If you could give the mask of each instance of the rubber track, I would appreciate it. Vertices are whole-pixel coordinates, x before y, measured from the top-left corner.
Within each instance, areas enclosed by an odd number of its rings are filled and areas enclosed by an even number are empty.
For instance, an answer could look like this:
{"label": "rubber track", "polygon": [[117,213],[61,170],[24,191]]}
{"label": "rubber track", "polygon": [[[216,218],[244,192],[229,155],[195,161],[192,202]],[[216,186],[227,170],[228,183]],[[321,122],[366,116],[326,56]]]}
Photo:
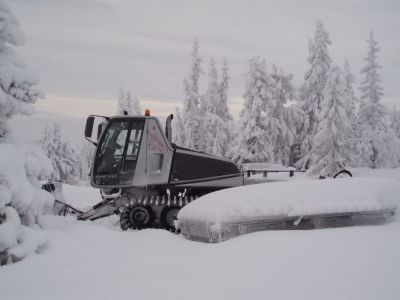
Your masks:
{"label": "rubber track", "polygon": [[[136,199],[130,199],[125,209],[121,213],[120,219],[121,229],[123,230],[132,229],[136,229],[133,224],[129,221],[129,214],[130,210],[136,206],[141,205],[149,208],[153,210],[153,214],[155,214],[153,207],[157,207],[157,210],[162,210],[167,207],[177,207],[181,208],[190,203],[198,198],[198,195],[188,197],[188,196],[176,196],[171,197],[168,195],[160,195],[156,196],[140,196]],[[157,219],[153,223],[157,224],[156,228],[163,228],[161,220]]]}

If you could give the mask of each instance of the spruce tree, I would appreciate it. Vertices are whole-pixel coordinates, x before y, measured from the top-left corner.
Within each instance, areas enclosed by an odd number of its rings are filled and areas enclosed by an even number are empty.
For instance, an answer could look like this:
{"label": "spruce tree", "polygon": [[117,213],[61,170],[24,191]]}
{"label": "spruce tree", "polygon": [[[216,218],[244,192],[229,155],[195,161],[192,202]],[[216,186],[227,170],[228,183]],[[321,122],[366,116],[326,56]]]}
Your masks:
{"label": "spruce tree", "polygon": [[128,114],[133,115],[142,115],[143,113],[140,103],[139,99],[135,96],[133,96],[128,90],[127,95],[127,103],[129,103],[129,107],[130,111],[128,111]]}
{"label": "spruce tree", "polygon": [[366,63],[365,67],[360,72],[364,75],[364,79],[360,85],[361,97],[363,101],[360,107],[359,116],[359,120],[362,124],[367,125],[373,130],[382,130],[386,129],[385,119],[386,111],[384,106],[380,102],[383,95],[383,88],[381,85],[381,80],[378,71],[381,67],[377,61],[377,54],[379,50],[378,43],[375,39],[372,31],[370,31],[369,39],[367,40],[368,46],[368,52],[365,58]]}
{"label": "spruce tree", "polygon": [[40,145],[52,164],[53,170],[49,179],[53,181],[59,181],[70,184],[77,184],[80,178],[82,167],[81,157],[73,145],[67,141],[63,139],[60,126],[59,124],[55,123],[50,129],[47,125],[44,130]]}
{"label": "spruce tree", "polygon": [[332,176],[345,167],[347,162],[346,153],[347,149],[346,145],[349,123],[346,113],[346,107],[345,84],[342,72],[338,66],[333,66],[328,73],[328,80],[323,91],[323,96],[321,104],[321,113],[319,117],[319,125],[318,132],[315,137],[315,146],[311,158],[312,165],[308,172],[312,175]]}
{"label": "spruce tree", "polygon": [[217,107],[217,115],[221,117],[224,121],[231,121],[234,119],[233,118],[229,111],[228,106],[228,100],[229,78],[230,80],[229,73],[228,62],[226,58],[224,58],[223,61],[221,76],[220,91],[219,104]]}
{"label": "spruce tree", "polygon": [[201,123],[200,124],[200,128],[202,133],[198,142],[199,146],[199,150],[203,151],[207,153],[212,153],[214,140],[216,135],[216,131],[215,122],[217,112],[217,108],[219,104],[219,90],[218,75],[216,67],[214,58],[211,58],[209,62],[208,82],[208,86],[205,94],[200,97],[200,106],[199,111]]}
{"label": "spruce tree", "polygon": [[217,106],[216,115],[220,118],[216,121],[218,122],[215,126],[216,130],[216,134],[214,139],[212,153],[219,156],[228,157],[228,154],[233,135],[232,131],[233,125],[233,118],[229,111],[228,104],[229,75],[228,62],[226,58],[224,58],[223,61],[221,76],[221,81],[219,85],[219,101]]}
{"label": "spruce tree", "polygon": [[289,165],[290,152],[290,148],[294,141],[294,134],[288,123],[289,119],[289,110],[284,106],[295,99],[295,89],[291,81],[292,79],[292,75],[284,73],[283,69],[279,69],[273,64],[271,75],[272,81],[271,91],[272,93],[272,100],[269,104],[268,113],[266,117],[266,131],[269,136],[270,142],[273,149],[273,162],[287,166]]}
{"label": "spruce tree", "polygon": [[257,57],[250,60],[250,67],[246,77],[246,88],[244,96],[244,106],[240,114],[238,130],[235,144],[230,156],[238,163],[251,162],[261,162],[272,161],[273,157],[273,153],[269,139],[268,133],[265,132],[265,119],[267,108],[267,103],[271,101],[272,96],[271,91],[271,79],[267,73],[265,61]]}
{"label": "spruce tree", "polygon": [[18,19],[13,14],[7,4],[2,1],[0,3],[0,58],[0,139],[6,136],[8,130],[7,121],[13,116],[17,114],[31,114],[34,110],[32,104],[36,102],[38,98],[44,95],[40,92],[33,87],[38,83],[38,78],[33,72],[28,70],[24,61],[15,51],[15,47],[22,46],[25,42],[25,38],[20,28]]}
{"label": "spruce tree", "polygon": [[38,147],[25,143],[12,135],[7,123],[15,114],[31,114],[34,110],[32,104],[43,94],[34,88],[38,81],[37,76],[26,68],[24,61],[15,51],[14,47],[23,45],[25,40],[18,21],[5,1],[0,0],[0,158],[0,207],[0,265],[18,261],[31,253],[38,252],[46,246],[47,240],[45,235],[40,229],[39,221],[44,211],[50,209],[54,199],[50,194],[41,189],[41,184],[39,180],[50,172],[50,165],[44,154]]}
{"label": "spruce tree", "polygon": [[230,117],[226,102],[227,98],[228,78],[226,61],[223,70],[223,77],[221,84],[218,80],[218,73],[216,67],[214,58],[211,57],[209,67],[209,81],[206,93],[202,98],[201,113],[201,126],[203,134],[201,140],[202,146],[201,150],[210,153],[220,156],[225,156],[228,147],[229,139],[229,117]]}
{"label": "spruce tree", "polygon": [[351,72],[349,62],[345,59],[344,70],[344,93],[345,99],[346,115],[349,122],[350,126],[348,126],[348,138],[346,143],[349,150],[347,154],[347,157],[350,165],[356,166],[358,158],[356,152],[358,126],[356,108],[356,104],[358,100],[355,96],[353,85],[355,81],[355,78]]}
{"label": "spruce tree", "polygon": [[139,101],[137,97],[133,96],[132,95],[129,91],[126,92],[121,88],[119,93],[117,110],[116,114],[119,115],[124,115],[124,111],[125,112],[129,115],[142,115],[142,109]]}
{"label": "spruce tree", "polygon": [[205,97],[203,102],[205,106],[205,110],[212,113],[217,114],[219,113],[219,109],[220,101],[219,96],[220,98],[220,87],[218,81],[218,74],[215,63],[215,59],[212,57],[210,60],[209,64],[209,68],[208,79],[209,79],[208,86]]}
{"label": "spruce tree", "polygon": [[323,100],[323,91],[325,88],[327,80],[327,74],[331,64],[331,59],[329,54],[328,47],[331,43],[328,32],[325,30],[321,21],[317,21],[315,36],[313,41],[309,40],[309,56],[307,60],[310,66],[304,77],[304,82],[300,90],[302,105],[306,118],[303,130],[302,155],[302,162],[303,166],[308,167],[312,151],[314,137],[317,131],[318,125],[318,117],[321,111],[321,103]]}
{"label": "spruce tree", "polygon": [[386,109],[380,102],[383,95],[383,88],[381,85],[381,79],[378,71],[381,67],[377,61],[377,54],[379,50],[378,43],[375,39],[372,30],[367,41],[368,45],[368,51],[365,58],[366,64],[360,73],[364,75],[364,79],[360,85],[361,97],[360,107],[358,116],[359,128],[357,148],[360,166],[367,166],[371,168],[386,167],[398,165],[400,155],[398,149],[397,140],[394,133],[387,125],[387,113]]}
{"label": "spruce tree", "polygon": [[390,128],[393,130],[397,137],[398,138],[400,139],[400,112],[394,105],[393,107],[390,116]]}
{"label": "spruce tree", "polygon": [[180,146],[184,146],[185,144],[185,132],[181,114],[179,109],[180,108],[176,107],[173,122],[172,120],[173,138],[173,142],[178,145]]}
{"label": "spruce tree", "polygon": [[356,104],[358,101],[355,95],[353,86],[355,81],[355,78],[351,71],[350,65],[347,59],[345,60],[344,69],[344,83],[345,85],[344,90],[346,102],[345,101],[346,107],[346,114],[352,125],[357,122],[356,121]]}
{"label": "spruce tree", "polygon": [[126,104],[125,105],[126,97],[125,92],[123,88],[121,87],[119,91],[118,98],[117,106],[116,115],[124,115],[124,111]]}
{"label": "spruce tree", "polygon": [[185,146],[195,150],[201,150],[201,134],[202,136],[200,118],[200,92],[199,88],[200,82],[200,76],[202,72],[201,65],[202,60],[199,54],[199,43],[197,38],[195,38],[192,51],[192,62],[189,74],[184,80],[184,93],[185,95],[183,105],[183,113],[182,118],[185,140]]}

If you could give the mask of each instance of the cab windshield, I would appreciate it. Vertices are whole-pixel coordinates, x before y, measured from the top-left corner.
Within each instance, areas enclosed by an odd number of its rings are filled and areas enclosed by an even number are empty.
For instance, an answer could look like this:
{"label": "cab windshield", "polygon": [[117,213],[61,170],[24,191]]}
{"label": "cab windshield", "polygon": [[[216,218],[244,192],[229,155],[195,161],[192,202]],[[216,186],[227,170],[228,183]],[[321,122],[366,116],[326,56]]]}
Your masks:
{"label": "cab windshield", "polygon": [[94,183],[97,185],[125,185],[132,182],[137,162],[142,134],[144,126],[144,120],[111,120],[109,125],[100,142],[96,155],[93,173],[94,179]]}

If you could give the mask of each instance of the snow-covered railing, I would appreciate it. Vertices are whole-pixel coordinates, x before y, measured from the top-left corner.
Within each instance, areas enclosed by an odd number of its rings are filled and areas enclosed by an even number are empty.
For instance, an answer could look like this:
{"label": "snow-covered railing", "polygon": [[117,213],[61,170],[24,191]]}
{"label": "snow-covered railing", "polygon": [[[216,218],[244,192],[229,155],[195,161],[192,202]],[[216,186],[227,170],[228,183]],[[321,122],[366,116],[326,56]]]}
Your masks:
{"label": "snow-covered railing", "polygon": [[241,167],[242,173],[248,177],[262,172],[264,177],[267,177],[268,173],[272,173],[285,172],[289,173],[289,177],[293,177],[295,172],[307,172],[304,170],[297,170],[296,168],[292,167],[286,167],[278,164],[262,163],[246,163],[241,165]]}

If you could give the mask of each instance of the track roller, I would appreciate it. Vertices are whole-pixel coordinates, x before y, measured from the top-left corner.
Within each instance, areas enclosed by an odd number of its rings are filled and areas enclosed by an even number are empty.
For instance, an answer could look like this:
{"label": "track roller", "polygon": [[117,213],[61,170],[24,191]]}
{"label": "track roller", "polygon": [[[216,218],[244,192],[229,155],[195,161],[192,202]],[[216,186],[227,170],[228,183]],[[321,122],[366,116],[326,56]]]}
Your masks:
{"label": "track roller", "polygon": [[180,207],[176,206],[172,206],[168,207],[165,207],[161,213],[160,220],[162,227],[172,232],[175,232],[176,230],[174,222],[176,219],[176,217],[180,209]]}
{"label": "track roller", "polygon": [[154,213],[152,209],[148,206],[140,205],[135,205],[133,206],[128,206],[122,213],[120,219],[120,226],[122,230],[126,230],[130,228],[133,229],[142,229],[146,228],[151,227],[154,221]]}

